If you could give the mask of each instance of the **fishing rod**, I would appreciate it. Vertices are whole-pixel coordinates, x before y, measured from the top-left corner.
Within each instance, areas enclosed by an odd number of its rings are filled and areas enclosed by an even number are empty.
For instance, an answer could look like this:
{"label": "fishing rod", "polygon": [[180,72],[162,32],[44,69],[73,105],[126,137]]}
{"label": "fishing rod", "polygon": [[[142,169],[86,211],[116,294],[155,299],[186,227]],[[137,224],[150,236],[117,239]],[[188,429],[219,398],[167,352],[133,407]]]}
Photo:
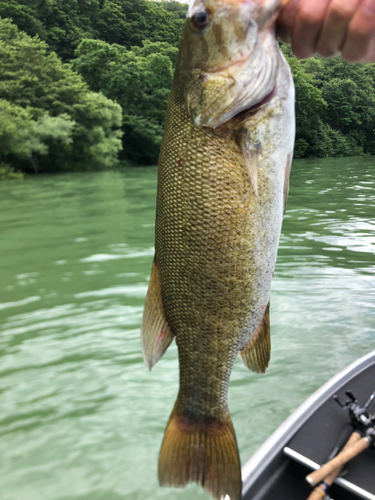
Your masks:
{"label": "fishing rod", "polygon": [[344,409],[348,409],[352,427],[356,430],[351,433],[347,441],[344,440],[345,432],[348,437],[348,429],[341,435],[339,441],[328,458],[327,463],[317,470],[307,476],[306,480],[312,487],[317,486],[307,500],[315,500],[322,499],[327,493],[328,489],[339,475],[344,465],[350,460],[366,449],[370,446],[375,446],[375,415],[370,414],[369,409],[375,398],[375,390],[370,396],[363,407],[359,405],[358,401],[352,392],[348,390],[344,393],[350,398],[344,404],[336,394],[333,399]]}

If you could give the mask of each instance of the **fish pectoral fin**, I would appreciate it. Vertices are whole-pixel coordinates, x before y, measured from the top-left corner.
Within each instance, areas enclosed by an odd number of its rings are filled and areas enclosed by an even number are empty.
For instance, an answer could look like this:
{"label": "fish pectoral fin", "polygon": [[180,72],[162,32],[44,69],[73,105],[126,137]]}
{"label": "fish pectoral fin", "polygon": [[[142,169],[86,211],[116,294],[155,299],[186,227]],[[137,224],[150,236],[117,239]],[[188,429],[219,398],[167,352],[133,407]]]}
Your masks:
{"label": "fish pectoral fin", "polygon": [[247,135],[247,131],[244,129],[242,136],[242,149],[246,167],[249,175],[249,179],[252,185],[254,192],[257,197],[258,194],[258,159],[261,146],[260,144],[251,143]]}
{"label": "fish pectoral fin", "polygon": [[284,202],[283,209],[283,216],[286,216],[285,215],[287,200],[289,192],[289,179],[290,175],[293,156],[293,153],[289,153],[287,159],[287,163],[285,173],[284,185],[283,196],[283,204]]}
{"label": "fish pectoral fin", "polygon": [[262,323],[257,330],[252,336],[248,344],[244,349],[239,351],[239,355],[244,364],[251,370],[257,373],[265,373],[269,363],[270,359],[271,344],[270,341],[270,330],[269,309],[269,305],[268,303]]}
{"label": "fish pectoral fin", "polygon": [[144,360],[150,370],[162,356],[173,340],[174,336],[171,331],[166,320],[162,300],[161,293],[160,276],[155,258],[152,266],[152,270],[145,303],[141,327],[142,348]]}

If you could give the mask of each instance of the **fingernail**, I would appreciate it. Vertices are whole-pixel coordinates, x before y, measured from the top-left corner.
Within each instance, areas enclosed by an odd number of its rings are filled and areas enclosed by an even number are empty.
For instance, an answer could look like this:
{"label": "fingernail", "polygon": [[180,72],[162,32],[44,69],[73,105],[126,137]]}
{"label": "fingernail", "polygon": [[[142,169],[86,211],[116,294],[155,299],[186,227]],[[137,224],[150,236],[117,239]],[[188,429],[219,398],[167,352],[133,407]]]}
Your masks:
{"label": "fingernail", "polygon": [[374,15],[375,15],[375,0],[364,0],[362,5],[362,9],[365,14]]}

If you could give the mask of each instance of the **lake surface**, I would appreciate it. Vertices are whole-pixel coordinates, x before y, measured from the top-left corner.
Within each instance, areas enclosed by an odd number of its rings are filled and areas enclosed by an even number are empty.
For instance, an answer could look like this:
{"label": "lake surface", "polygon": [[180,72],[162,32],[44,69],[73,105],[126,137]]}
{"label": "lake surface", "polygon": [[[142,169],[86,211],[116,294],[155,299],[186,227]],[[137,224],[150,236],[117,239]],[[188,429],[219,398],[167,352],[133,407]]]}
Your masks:
{"label": "lake surface", "polygon": [[[183,490],[159,488],[157,481],[157,459],[163,432],[177,393],[178,369],[176,348],[173,344],[151,373],[143,364],[140,346],[139,329],[152,259],[156,184],[156,168],[140,168],[112,172],[26,178],[23,182],[2,182],[0,186],[0,500],[206,500],[210,497],[194,484]],[[375,158],[296,161],[293,165],[290,192],[271,297],[272,359],[267,375],[260,376],[250,372],[237,359],[229,388],[229,405],[236,430],[243,464],[285,418],[316,389],[349,363],[375,348]]]}

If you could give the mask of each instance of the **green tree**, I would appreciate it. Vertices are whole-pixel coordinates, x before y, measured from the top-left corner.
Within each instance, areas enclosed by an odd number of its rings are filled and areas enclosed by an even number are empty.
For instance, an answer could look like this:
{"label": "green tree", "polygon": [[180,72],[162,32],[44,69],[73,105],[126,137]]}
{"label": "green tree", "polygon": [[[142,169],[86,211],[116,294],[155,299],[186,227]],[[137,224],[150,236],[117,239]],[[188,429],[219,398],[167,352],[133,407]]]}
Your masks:
{"label": "green tree", "polygon": [[319,56],[310,60],[302,62],[303,68],[312,78],[314,85],[320,90],[324,99],[327,103],[327,107],[322,116],[322,120],[333,129],[345,137],[350,148],[350,154],[375,153],[374,145],[375,113],[375,64],[362,65],[358,64],[349,64],[341,58],[325,60]]}
{"label": "green tree", "polygon": [[23,167],[22,160],[38,155],[41,171],[108,168],[115,163],[121,146],[121,109],[119,105],[102,95],[90,91],[83,79],[60,61],[55,53],[46,54],[46,44],[37,38],[32,38],[21,32],[7,20],[0,20],[0,63],[2,70],[0,74],[0,92],[2,120],[0,161],[10,162],[13,167]]}
{"label": "green tree", "polygon": [[365,153],[375,153],[374,137],[375,121],[375,64],[365,65],[355,65],[347,63],[341,58],[337,58],[326,60],[318,56],[306,61],[300,61],[293,55],[289,46],[281,44],[284,53],[291,67],[296,89],[296,118],[297,126],[295,156],[300,157],[312,156],[319,157],[359,155]]}
{"label": "green tree", "polygon": [[99,37],[109,43],[124,44],[131,37],[130,28],[126,15],[122,11],[120,5],[110,0],[105,0],[100,12],[100,17],[96,23],[96,27]]}
{"label": "green tree", "polygon": [[25,4],[16,0],[5,0],[0,2],[0,17],[5,18],[11,18],[13,22],[17,25],[19,29],[25,31],[31,36],[39,35],[43,40],[47,35],[46,30],[41,19],[38,16],[36,12],[35,7],[31,2]]}
{"label": "green tree", "polygon": [[157,2],[149,0],[0,0],[0,17],[10,17],[16,25],[31,36],[38,34],[63,60],[73,60],[75,50],[84,38],[101,39],[109,43],[116,43],[129,48],[136,45],[141,46],[143,40],[148,39],[155,42],[164,41],[177,47],[181,34],[186,6],[182,6],[177,2]]}
{"label": "green tree", "polygon": [[119,103],[123,110],[123,157],[131,160],[136,163],[148,164],[157,162],[163,131],[167,103],[173,76],[173,68],[177,55],[177,49],[165,42],[144,42],[143,47],[134,47],[130,50],[118,45],[112,45],[96,40],[84,40],[77,49],[73,68],[79,72],[89,84],[91,89],[101,93]]}
{"label": "green tree", "polygon": [[68,145],[72,143],[72,131],[75,124],[68,115],[61,115],[57,117],[51,117],[47,113],[41,116],[37,119],[33,119],[33,110],[21,107],[10,103],[4,99],[0,99],[0,130],[1,156],[6,159],[10,157],[17,158],[20,160],[27,160],[35,154],[46,155],[49,149],[48,140],[56,140]]}
{"label": "green tree", "polygon": [[282,50],[291,68],[295,86],[296,94],[296,102],[295,106],[296,112],[296,134],[295,157],[300,158],[308,156],[325,156],[323,124],[321,118],[327,105],[322,96],[322,92],[313,85],[313,78],[305,72],[299,60],[293,55],[289,46],[282,45]]}
{"label": "green tree", "polygon": [[[0,48],[0,61],[4,69],[0,79],[0,97],[11,103],[32,111],[34,121],[47,114],[53,118],[66,113],[75,124],[72,133],[73,141],[71,145],[49,150],[50,165],[62,166],[66,158],[75,159],[76,168],[100,168],[114,162],[115,149],[120,147],[120,108],[107,99],[114,100],[121,105],[124,117],[122,129],[124,133],[122,157],[137,163],[156,163],[162,135],[165,112],[180,37],[188,5],[171,0],[152,1],[148,0],[0,0],[0,16],[11,18],[17,26],[32,36],[38,35],[40,39],[1,40],[8,48]],[[291,67],[296,87],[296,111],[297,127],[295,157],[316,156],[320,157],[365,154],[375,154],[375,64],[357,65],[347,63],[340,58],[326,60],[318,56],[305,61],[299,61],[292,53],[289,46],[279,43]],[[50,51],[54,51],[65,61],[73,60],[72,67],[82,75],[92,91],[106,96],[106,102],[99,95],[88,97],[89,91],[83,81]],[[113,110],[110,114],[102,113],[100,106]],[[85,163],[85,155],[89,155],[90,161]],[[85,116],[89,116],[91,121],[85,121]],[[19,66],[11,61],[19,60]]]}
{"label": "green tree", "polygon": [[0,16],[4,18],[9,17],[21,29],[31,36],[38,34],[41,38],[46,41],[51,49],[55,51],[64,59],[70,59],[82,38],[96,36],[96,32],[93,25],[99,10],[99,0],[1,0],[0,7]]}
{"label": "green tree", "polygon": [[188,5],[187,3],[181,3],[177,1],[169,0],[162,0],[160,3],[163,8],[168,11],[171,12],[175,13],[180,19],[185,20],[187,15]]}

